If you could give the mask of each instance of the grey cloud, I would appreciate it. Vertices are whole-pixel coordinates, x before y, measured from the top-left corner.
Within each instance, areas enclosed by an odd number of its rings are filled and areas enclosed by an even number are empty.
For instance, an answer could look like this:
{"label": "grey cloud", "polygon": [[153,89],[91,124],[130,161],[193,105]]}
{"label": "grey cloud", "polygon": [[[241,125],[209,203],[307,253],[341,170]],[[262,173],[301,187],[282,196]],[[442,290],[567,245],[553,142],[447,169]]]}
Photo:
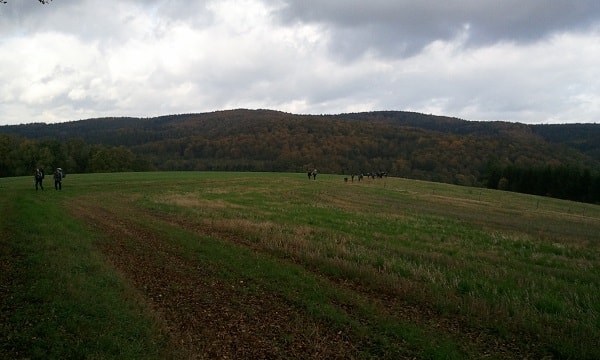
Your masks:
{"label": "grey cloud", "polygon": [[[206,8],[207,1],[199,1],[189,2],[165,0],[121,0],[117,2],[108,3],[94,0],[57,0],[47,5],[40,5],[36,0],[19,0],[10,2],[0,7],[0,23],[5,33],[13,33],[25,35],[42,32],[51,31],[73,34],[86,41],[101,41],[105,42],[126,40],[130,34],[128,23],[134,21],[142,12],[155,19],[156,36],[160,36],[161,29],[168,28],[174,21],[185,21],[192,25],[210,24],[211,20],[210,13]],[[131,10],[130,14],[119,12],[128,6]]]}
{"label": "grey cloud", "polygon": [[355,53],[361,53],[368,50],[374,50],[381,54],[392,56],[407,56],[415,53],[435,40],[451,40],[457,36],[468,26],[469,32],[465,45],[472,46],[508,41],[528,43],[566,29],[585,29],[600,23],[600,1],[594,0],[567,1],[563,0],[550,1],[542,0],[509,0],[505,1],[491,0],[444,1],[432,0],[422,0],[418,1],[406,0],[395,1],[389,0],[288,0],[279,13],[281,21],[316,23],[329,27],[332,33],[331,49],[350,57]]}

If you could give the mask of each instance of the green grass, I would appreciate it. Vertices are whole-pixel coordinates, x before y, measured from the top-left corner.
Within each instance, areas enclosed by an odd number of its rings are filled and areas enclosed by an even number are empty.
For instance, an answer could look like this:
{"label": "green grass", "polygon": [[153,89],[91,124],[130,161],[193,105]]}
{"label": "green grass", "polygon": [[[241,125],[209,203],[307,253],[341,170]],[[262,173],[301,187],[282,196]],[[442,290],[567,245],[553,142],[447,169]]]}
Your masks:
{"label": "green grass", "polygon": [[[36,192],[28,178],[1,179],[0,255],[4,295],[0,295],[2,330],[0,357],[45,358],[154,358],[177,357],[178,352],[163,320],[154,311],[143,291],[109,264],[100,246],[113,240],[110,233],[99,232],[70,209],[74,207],[103,212],[135,229],[169,242],[178,255],[211,270],[213,281],[247,284],[239,291],[274,294],[309,319],[346,335],[356,349],[356,356],[386,358],[411,357],[432,359],[539,357],[593,359],[600,350],[600,302],[596,294],[600,293],[600,206],[511,193],[393,178],[344,183],[342,176],[320,175],[314,182],[302,174],[183,172],[68,175],[62,193],[51,190]],[[280,334],[284,342],[292,342],[299,334]]]}
{"label": "green grass", "polygon": [[119,277],[106,267],[93,246],[95,235],[67,215],[64,207],[69,193],[56,193],[53,189],[37,192],[22,188],[14,179],[2,179],[3,196],[0,201],[2,211],[0,215],[2,259],[6,268],[2,280],[11,284],[0,299],[2,307],[1,319],[0,358],[64,359],[69,358],[158,358],[162,358],[167,339],[144,307],[135,300],[136,294]]}

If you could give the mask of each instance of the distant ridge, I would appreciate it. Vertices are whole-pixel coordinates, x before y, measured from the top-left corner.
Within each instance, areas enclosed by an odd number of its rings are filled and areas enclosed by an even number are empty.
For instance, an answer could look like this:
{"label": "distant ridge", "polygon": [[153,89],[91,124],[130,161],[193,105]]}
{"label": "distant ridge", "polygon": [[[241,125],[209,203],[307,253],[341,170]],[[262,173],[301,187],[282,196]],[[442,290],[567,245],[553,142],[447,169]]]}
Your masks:
{"label": "distant ridge", "polygon": [[299,115],[265,109],[255,110],[239,109],[194,114],[167,115],[149,118],[119,117],[89,119],[55,124],[26,124],[0,127],[0,134],[9,134],[39,141],[52,140],[63,142],[78,138],[91,145],[120,146],[125,147],[158,170],[210,170],[303,172],[307,168],[317,167],[323,172],[346,174],[375,171],[386,171],[391,175],[468,185],[478,185],[489,166],[530,166],[565,165],[583,167],[600,172],[600,124],[528,125],[518,123],[471,121],[456,118],[401,111],[380,111],[331,115]]}

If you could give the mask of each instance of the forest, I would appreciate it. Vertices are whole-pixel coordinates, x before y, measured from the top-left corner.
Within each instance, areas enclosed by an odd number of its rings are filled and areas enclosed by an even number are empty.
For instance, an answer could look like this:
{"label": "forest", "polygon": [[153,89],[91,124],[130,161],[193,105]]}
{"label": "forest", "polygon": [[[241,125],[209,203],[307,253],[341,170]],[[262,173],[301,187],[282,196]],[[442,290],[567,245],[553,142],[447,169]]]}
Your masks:
{"label": "forest", "polygon": [[[32,174],[36,167],[60,167],[71,173],[133,171],[239,171],[302,172],[316,167],[321,173],[348,175],[383,171],[392,176],[472,186],[488,187],[599,203],[597,186],[600,175],[600,124],[532,125],[501,122],[480,122],[408,112],[388,111],[333,115],[298,115],[268,110],[248,110],[240,109],[197,114],[170,115],[152,118],[110,118],[92,119],[53,124],[29,124],[0,127],[0,177]],[[555,189],[568,186],[579,188],[561,191]],[[524,179],[534,179],[525,184]]]}

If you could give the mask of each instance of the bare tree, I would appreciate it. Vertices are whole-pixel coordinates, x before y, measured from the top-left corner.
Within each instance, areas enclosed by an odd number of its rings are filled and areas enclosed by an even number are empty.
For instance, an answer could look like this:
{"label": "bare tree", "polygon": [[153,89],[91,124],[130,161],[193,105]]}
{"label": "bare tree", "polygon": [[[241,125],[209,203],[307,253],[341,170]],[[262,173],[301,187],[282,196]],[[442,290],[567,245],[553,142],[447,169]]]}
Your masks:
{"label": "bare tree", "polygon": [[[46,4],[50,2],[51,1],[53,0],[37,0],[42,4]],[[5,4],[8,2],[5,0],[0,0],[0,3]]]}

